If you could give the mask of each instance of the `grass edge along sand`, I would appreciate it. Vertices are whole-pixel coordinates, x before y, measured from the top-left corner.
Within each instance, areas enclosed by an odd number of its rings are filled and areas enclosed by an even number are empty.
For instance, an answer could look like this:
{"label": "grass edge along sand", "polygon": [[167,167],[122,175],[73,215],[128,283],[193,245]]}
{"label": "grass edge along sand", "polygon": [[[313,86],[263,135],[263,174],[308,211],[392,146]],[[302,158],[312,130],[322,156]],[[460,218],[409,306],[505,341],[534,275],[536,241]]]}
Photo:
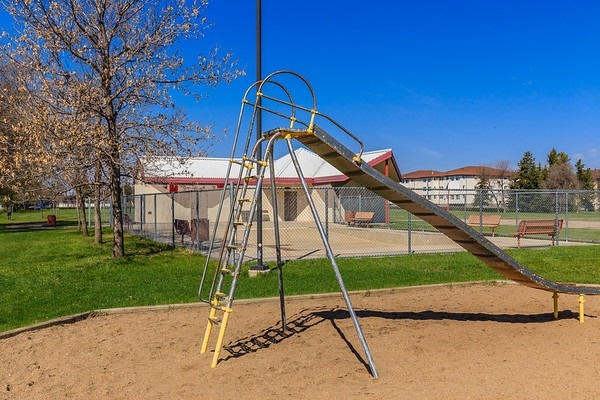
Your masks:
{"label": "grass edge along sand", "polygon": [[[198,286],[205,258],[186,249],[173,248],[134,236],[126,236],[127,256],[119,259],[111,258],[111,230],[105,229],[105,244],[93,245],[93,237],[84,237],[74,228],[36,229],[0,230],[0,332],[60,317],[99,309],[197,302]],[[366,290],[432,284],[495,280],[503,278],[466,251],[448,254],[418,254],[390,257],[337,259],[347,290]],[[593,284],[600,283],[600,246],[567,246],[538,249],[510,250],[511,255],[538,274],[554,281]],[[284,265],[285,295],[295,295],[340,292],[328,259],[307,259],[290,261]],[[273,297],[278,295],[277,274],[273,273],[254,278],[242,273],[236,295],[238,299]]]}

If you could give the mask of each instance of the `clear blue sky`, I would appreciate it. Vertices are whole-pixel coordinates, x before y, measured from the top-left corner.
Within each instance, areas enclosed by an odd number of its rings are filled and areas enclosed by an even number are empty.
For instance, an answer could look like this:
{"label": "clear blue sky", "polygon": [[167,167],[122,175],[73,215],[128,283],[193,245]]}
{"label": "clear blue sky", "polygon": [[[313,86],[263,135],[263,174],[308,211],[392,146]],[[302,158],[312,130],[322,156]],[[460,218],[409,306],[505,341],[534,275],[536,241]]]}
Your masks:
{"label": "clear blue sky", "polygon": [[[490,165],[506,159],[514,169],[525,151],[531,151],[538,162],[545,163],[547,154],[553,147],[570,155],[574,162],[580,157],[588,167],[600,169],[600,1],[475,1],[457,0],[383,1],[304,0],[300,1],[263,0],[263,74],[282,69],[294,70],[307,78],[316,91],[320,111],[332,116],[365,141],[367,151],[391,147],[403,172],[425,169],[447,170],[468,165]],[[255,0],[240,1],[213,1],[208,17],[215,25],[205,39],[237,54],[248,75],[232,85],[220,87],[198,106],[198,113],[206,112],[206,121],[234,129],[241,95],[255,79]],[[228,156],[231,144],[226,141],[212,149],[211,156]]]}
{"label": "clear blue sky", "polygon": [[[545,163],[547,154],[553,147],[568,154],[574,162],[580,157],[588,167],[600,169],[600,2],[594,1],[431,0],[405,1],[374,0],[365,2],[343,0],[299,1],[263,0],[263,75],[282,69],[294,70],[307,78],[315,89],[320,111],[333,117],[365,141],[366,151],[392,147],[402,173],[422,169],[448,170],[468,165],[492,165],[506,159],[514,169],[525,151],[531,151],[538,162]],[[209,97],[187,108],[188,114],[206,124],[214,124],[217,132],[224,129],[234,130],[243,93],[255,78],[255,0],[212,0],[207,17],[214,25],[198,46],[199,51],[213,45],[234,53],[248,74],[234,83],[208,91]],[[232,141],[226,139],[210,148],[211,157],[229,156]]]}

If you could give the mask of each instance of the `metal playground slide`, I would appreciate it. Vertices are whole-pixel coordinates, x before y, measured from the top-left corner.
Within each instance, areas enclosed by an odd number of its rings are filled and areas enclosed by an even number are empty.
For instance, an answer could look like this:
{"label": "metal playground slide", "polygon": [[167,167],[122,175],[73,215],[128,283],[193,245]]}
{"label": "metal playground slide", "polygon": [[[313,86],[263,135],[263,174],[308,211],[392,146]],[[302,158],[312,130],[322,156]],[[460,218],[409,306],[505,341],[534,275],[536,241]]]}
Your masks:
{"label": "metal playground slide", "polygon": [[[270,75],[262,81],[257,97],[267,101],[283,103],[289,107],[289,114],[286,119],[291,121],[290,128],[278,128],[265,133],[265,137],[293,138],[297,140],[329,163],[358,185],[368,189],[427,222],[458,244],[507,278],[529,287],[559,293],[600,295],[600,287],[554,282],[539,276],[524,266],[459,218],[383,174],[361,160],[363,145],[361,141],[338,123],[326,115],[316,111],[316,100],[313,90],[304,78],[292,71],[279,71]],[[283,75],[292,75],[302,82],[309,90],[313,101],[312,108],[303,108],[292,100],[291,91],[276,81]],[[271,82],[282,89],[290,100],[277,100],[266,95],[266,87]],[[361,146],[358,153],[352,151],[343,143],[328,133],[329,127],[337,133],[345,134],[337,136],[341,140],[350,138],[352,147]],[[266,113],[274,111],[257,100],[260,109]],[[303,124],[298,116],[303,112],[308,115]],[[275,111],[278,116],[283,117],[281,112]],[[321,122],[327,125],[327,129],[323,128]]]}
{"label": "metal playground slide", "polygon": [[[552,282],[528,269],[457,217],[381,173],[361,159],[363,148],[362,142],[334,120],[317,111],[314,91],[304,78],[292,71],[278,71],[250,87],[244,96],[236,130],[229,164],[207,254],[215,257],[207,257],[200,282],[198,293],[200,299],[210,305],[210,313],[200,353],[207,353],[212,329],[219,327],[212,363],[213,368],[217,365],[242,268],[254,219],[257,226],[257,234],[261,232],[261,203],[264,179],[271,189],[277,257],[276,268],[278,274],[282,321],[282,330],[286,330],[283,272],[279,237],[277,195],[274,165],[275,142],[285,142],[313,217],[366,356],[366,361],[373,376],[379,376],[328,239],[293,148],[293,142],[298,141],[318,155],[358,185],[370,190],[427,222],[458,244],[507,278],[529,287],[554,292],[554,316],[557,317],[557,293],[580,294],[580,319],[583,323],[583,294],[600,295],[600,287]],[[352,147],[358,146],[358,152],[351,151],[349,147],[328,133],[329,129],[343,133],[338,138],[351,142]],[[217,242],[219,221],[222,214],[227,216],[224,235]],[[297,95],[303,88],[308,97],[309,107],[300,106]],[[263,116],[270,126],[280,126],[282,121],[289,127],[262,131]],[[224,207],[228,185],[232,185],[230,207]],[[292,78],[291,85],[283,81]],[[263,246],[259,240],[258,251]]]}
{"label": "metal playground slide", "polygon": [[359,157],[315,124],[311,129],[288,131],[291,135],[359,185],[368,189],[379,195],[432,225],[466,250],[509,279],[532,288],[562,293],[577,294],[600,294],[600,287],[561,283],[551,281],[536,274],[521,264],[481,234],[467,225],[464,221],[412,191],[401,184],[390,179],[365,162],[361,162]]}

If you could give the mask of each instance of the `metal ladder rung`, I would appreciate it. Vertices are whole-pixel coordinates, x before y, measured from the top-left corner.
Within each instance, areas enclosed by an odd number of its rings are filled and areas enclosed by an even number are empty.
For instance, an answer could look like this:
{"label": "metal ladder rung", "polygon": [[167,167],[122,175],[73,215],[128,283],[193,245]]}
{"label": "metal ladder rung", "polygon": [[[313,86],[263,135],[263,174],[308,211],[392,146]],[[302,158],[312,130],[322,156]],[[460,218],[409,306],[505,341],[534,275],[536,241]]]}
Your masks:
{"label": "metal ladder rung", "polygon": [[[266,167],[269,165],[268,161],[264,160],[260,160],[247,157],[243,157],[243,161],[247,161],[251,163],[257,164],[261,166]],[[253,168],[252,164],[249,168]]]}
{"label": "metal ladder rung", "polygon": [[216,317],[209,317],[208,319],[213,323],[218,326],[220,326],[222,322],[222,318]]}
{"label": "metal ladder rung", "polygon": [[215,299],[218,301],[227,300],[228,298],[228,296],[224,293],[220,292],[216,292],[218,293],[215,293]]}

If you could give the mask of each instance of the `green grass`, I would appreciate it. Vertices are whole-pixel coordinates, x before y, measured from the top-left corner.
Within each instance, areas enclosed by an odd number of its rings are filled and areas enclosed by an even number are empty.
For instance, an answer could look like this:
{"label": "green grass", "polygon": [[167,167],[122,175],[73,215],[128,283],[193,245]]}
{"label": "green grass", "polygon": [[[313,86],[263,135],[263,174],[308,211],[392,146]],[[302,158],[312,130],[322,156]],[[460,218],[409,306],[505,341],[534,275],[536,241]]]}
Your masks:
{"label": "green grass", "polygon": [[[112,259],[111,254],[111,243],[94,246],[92,238],[83,238],[75,229],[57,229],[59,230],[29,231],[0,234],[2,242],[0,253],[0,330],[64,315],[102,308],[191,301],[195,300],[195,294],[199,273],[194,264],[199,260],[180,250],[172,250],[158,244],[134,237],[127,237],[127,246],[130,255],[122,259]],[[107,240],[112,239],[106,231]]]}
{"label": "green grass", "polygon": [[[411,217],[410,225],[408,221],[408,214],[405,210],[390,209],[390,224],[386,226],[392,229],[407,230],[410,228],[413,232],[437,232],[437,229],[419,218]],[[598,229],[590,228],[574,228],[565,224],[559,234],[559,240],[565,240],[596,243],[600,243],[600,233]],[[530,213],[520,212],[518,215],[513,212],[506,212],[502,213],[494,212],[486,212],[483,214],[494,215],[501,215],[503,220],[514,220],[518,216],[518,220],[555,219],[556,215],[553,213]],[[596,212],[568,212],[568,222],[581,221],[595,222],[600,221],[600,213]],[[504,224],[497,227],[495,231],[496,236],[514,237],[517,227],[513,224],[508,225]],[[459,219],[464,220],[471,214],[480,214],[476,211],[465,212],[461,210],[453,210],[452,213]],[[491,229],[483,227],[483,234],[487,236],[491,236]],[[566,220],[567,216],[563,213],[558,217]],[[479,231],[479,227],[474,227],[475,230]],[[549,237],[546,235],[541,237]]]}
{"label": "green grass", "polygon": [[[12,228],[3,219],[0,223],[0,331],[6,330],[70,314],[105,308],[192,302],[197,301],[197,290],[205,258],[184,249],[173,249],[138,237],[126,236],[127,257],[120,259],[112,258],[111,230],[105,230],[105,244],[94,245],[92,237],[84,238],[76,228],[68,227],[52,229],[38,228]],[[469,254],[463,252],[451,254],[429,254],[379,258],[339,259],[338,263],[348,290],[359,290],[441,283],[501,279],[499,275]],[[514,256],[537,273],[552,280],[588,283],[600,283],[600,246],[565,247],[536,250],[523,249],[511,251]],[[299,260],[289,262],[283,266],[285,290],[288,295],[330,292],[339,292],[339,288],[328,260]],[[241,275],[236,298],[270,297],[278,295],[277,274],[273,273],[251,279],[245,273]]]}
{"label": "green grass", "polygon": [[47,216],[51,214],[57,216],[57,226],[72,226],[77,224],[77,213],[75,209],[71,208],[60,208],[58,209],[30,210],[23,211],[23,210],[13,212],[11,216],[11,220],[9,221],[4,211],[0,211],[0,233],[9,226],[15,225],[35,223],[47,223]]}

